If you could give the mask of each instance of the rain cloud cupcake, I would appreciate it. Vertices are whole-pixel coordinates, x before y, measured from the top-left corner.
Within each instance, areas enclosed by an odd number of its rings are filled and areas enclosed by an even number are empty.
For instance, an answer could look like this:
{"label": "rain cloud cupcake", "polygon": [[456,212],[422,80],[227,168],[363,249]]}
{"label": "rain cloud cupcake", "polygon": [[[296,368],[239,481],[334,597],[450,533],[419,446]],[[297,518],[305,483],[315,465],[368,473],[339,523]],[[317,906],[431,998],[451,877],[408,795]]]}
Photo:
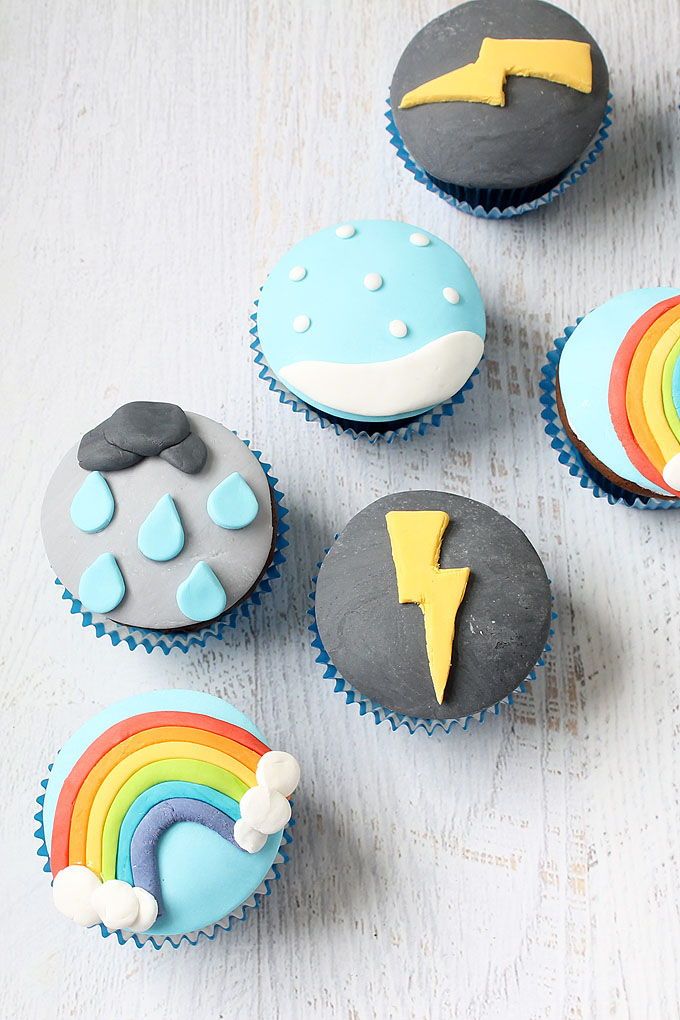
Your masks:
{"label": "rain cloud cupcake", "polygon": [[590,149],[602,126],[608,103],[609,79],[606,62],[595,40],[570,14],[542,0],[473,0],[458,6],[430,22],[410,42],[397,64],[390,90],[390,111],[400,138],[411,158],[437,188],[461,201],[489,210],[520,206],[549,193]]}
{"label": "rain cloud cupcake", "polygon": [[313,598],[315,646],[338,690],[346,690],[378,719],[388,717],[393,724],[465,721],[508,699],[530,675],[545,650],[551,619],[550,586],[542,562],[524,533],[506,518],[482,503],[446,492],[412,491],[385,496],[365,508],[350,521],[321,563]]}
{"label": "rain cloud cupcake", "polygon": [[650,288],[620,294],[584,317],[562,343],[556,373],[554,398],[561,423],[583,466],[601,487],[624,496],[664,502],[680,500],[680,290],[669,288]]}
{"label": "rain cloud cupcake", "polygon": [[322,230],[295,245],[274,268],[262,288],[256,315],[256,345],[275,379],[299,403],[348,428],[364,431],[394,429],[449,400],[465,386],[484,354],[485,311],[478,287],[466,263],[452,248],[436,236],[417,227],[394,221],[354,221]]}
{"label": "rain cloud cupcake", "polygon": [[53,880],[53,901],[59,911],[80,926],[101,925],[103,933],[117,932],[121,943],[133,936],[138,945],[152,939],[154,944],[213,935],[265,896],[283,858],[280,852],[291,813],[289,798],[299,782],[299,765],[289,753],[270,749],[253,723],[223,700],[196,691],[158,691],[117,702],[78,730],[59,751],[40,799],[38,838]]}
{"label": "rain cloud cupcake", "polygon": [[183,631],[214,620],[240,603],[252,592],[272,559],[277,525],[276,501],[261,462],[235,434],[214,421],[167,403],[137,401],[118,408],[109,418],[84,435],[62,460],[48,486],[42,508],[42,534],[47,556],[58,578],[85,610],[127,626],[162,631]]}

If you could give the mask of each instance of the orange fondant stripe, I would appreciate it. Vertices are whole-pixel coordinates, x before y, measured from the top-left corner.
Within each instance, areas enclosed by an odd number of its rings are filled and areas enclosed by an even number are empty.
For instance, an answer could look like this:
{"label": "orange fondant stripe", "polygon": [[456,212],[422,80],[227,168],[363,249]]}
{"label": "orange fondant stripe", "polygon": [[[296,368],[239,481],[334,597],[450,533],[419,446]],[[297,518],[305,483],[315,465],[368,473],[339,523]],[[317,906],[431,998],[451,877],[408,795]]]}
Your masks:
{"label": "orange fondant stripe", "polygon": [[141,732],[165,726],[186,727],[218,734],[252,751],[259,757],[268,751],[268,747],[247,730],[230,723],[202,714],[176,711],[163,711],[141,714],[124,720],[103,732],[87,749],[76,763],[64,782],[60,792],[55,813],[51,841],[50,863],[53,876],[69,864],[69,837],[73,808],[80,789],[89,774],[100,759],[118,744]]}
{"label": "orange fondant stripe", "polygon": [[176,726],[152,728],[134,735],[116,745],[100,759],[84,780],[75,800],[71,815],[68,860],[69,864],[86,863],[86,852],[88,823],[93,802],[102,784],[111,771],[136,751],[171,742],[190,742],[224,752],[246,767],[253,775],[252,783],[247,784],[247,772],[242,776],[247,785],[255,785],[254,771],[261,756],[231,739],[208,731],[190,727]]}
{"label": "orange fondant stripe", "polygon": [[[666,461],[658,443],[650,427],[644,407],[643,392],[645,377],[652,352],[662,336],[678,317],[678,310],[674,308],[669,310],[660,316],[650,325],[641,339],[633,355],[626,388],[626,406],[630,426],[639,446],[657,470],[662,476]],[[661,388],[661,379],[658,386]]]}
{"label": "orange fondant stripe", "polygon": [[[642,406],[642,385],[646,366],[654,343],[680,312],[680,295],[656,304],[640,317],[631,327],[620,345],[612,366],[608,395],[610,417],[615,430],[630,460],[640,473],[660,488],[680,497],[680,493],[669,488],[662,477],[663,459],[656,443],[648,427]],[[633,396],[633,386],[637,385],[637,396]],[[644,343],[643,351],[637,354]]]}

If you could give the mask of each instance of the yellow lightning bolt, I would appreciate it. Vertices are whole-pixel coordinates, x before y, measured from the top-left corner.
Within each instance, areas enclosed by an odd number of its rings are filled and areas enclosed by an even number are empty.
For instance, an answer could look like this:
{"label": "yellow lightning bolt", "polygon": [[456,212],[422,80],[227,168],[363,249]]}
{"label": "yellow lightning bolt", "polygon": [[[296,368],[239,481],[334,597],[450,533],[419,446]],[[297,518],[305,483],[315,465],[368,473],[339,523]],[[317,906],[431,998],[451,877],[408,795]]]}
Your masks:
{"label": "yellow lightning bolt", "polygon": [[451,666],[456,615],[464,595],[470,572],[469,568],[440,569],[439,564],[441,545],[450,518],[446,511],[418,511],[391,511],[386,514],[386,522],[396,571],[399,602],[419,604],[424,617],[426,642],[430,672],[438,703],[442,704]]}
{"label": "yellow lightning bolt", "polygon": [[504,85],[509,75],[539,78],[567,86],[584,93],[592,92],[592,62],[589,43],[570,40],[530,39],[498,39],[486,37],[482,42],[477,60],[426,82],[405,94],[399,106],[403,109],[430,103],[459,101],[484,103],[501,107],[505,105]]}

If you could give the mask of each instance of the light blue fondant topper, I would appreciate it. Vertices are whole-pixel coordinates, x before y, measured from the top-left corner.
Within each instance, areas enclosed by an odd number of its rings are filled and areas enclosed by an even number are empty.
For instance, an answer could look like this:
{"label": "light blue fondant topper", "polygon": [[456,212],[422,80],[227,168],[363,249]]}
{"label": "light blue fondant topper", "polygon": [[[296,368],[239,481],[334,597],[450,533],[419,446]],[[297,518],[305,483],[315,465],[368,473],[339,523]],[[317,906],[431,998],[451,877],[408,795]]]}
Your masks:
{"label": "light blue fondant topper", "polygon": [[416,226],[394,221],[354,221],[325,229],[296,244],[277,264],[263,286],[257,310],[257,331],[262,352],[272,371],[292,393],[321,411],[358,421],[389,421],[430,409],[460,391],[482,358],[485,333],[485,310],[477,284],[465,261],[446,242]]}

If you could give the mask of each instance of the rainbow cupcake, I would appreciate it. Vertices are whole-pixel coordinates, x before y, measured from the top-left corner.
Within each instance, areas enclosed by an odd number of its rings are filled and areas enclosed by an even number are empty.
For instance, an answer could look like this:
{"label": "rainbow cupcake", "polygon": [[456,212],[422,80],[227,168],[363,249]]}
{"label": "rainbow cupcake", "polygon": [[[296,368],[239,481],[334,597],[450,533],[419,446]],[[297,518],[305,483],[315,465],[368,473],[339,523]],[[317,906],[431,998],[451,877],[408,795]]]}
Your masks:
{"label": "rainbow cupcake", "polygon": [[99,925],[104,936],[115,932],[121,944],[132,937],[137,944],[188,941],[195,943],[201,935],[212,937],[266,895],[284,857],[281,850],[291,815],[289,799],[299,780],[299,765],[289,753],[270,750],[251,721],[223,700],[196,691],[156,691],[113,704],[76,732],[59,751],[38,803],[40,854],[49,858],[45,869],[52,873],[54,906],[81,927]]}
{"label": "rainbow cupcake", "polygon": [[577,466],[582,477],[616,501],[620,499],[629,505],[670,506],[680,499],[680,291],[669,288],[648,288],[619,295],[587,315],[558,341],[544,372],[544,417],[554,445],[560,450],[560,459]]}

